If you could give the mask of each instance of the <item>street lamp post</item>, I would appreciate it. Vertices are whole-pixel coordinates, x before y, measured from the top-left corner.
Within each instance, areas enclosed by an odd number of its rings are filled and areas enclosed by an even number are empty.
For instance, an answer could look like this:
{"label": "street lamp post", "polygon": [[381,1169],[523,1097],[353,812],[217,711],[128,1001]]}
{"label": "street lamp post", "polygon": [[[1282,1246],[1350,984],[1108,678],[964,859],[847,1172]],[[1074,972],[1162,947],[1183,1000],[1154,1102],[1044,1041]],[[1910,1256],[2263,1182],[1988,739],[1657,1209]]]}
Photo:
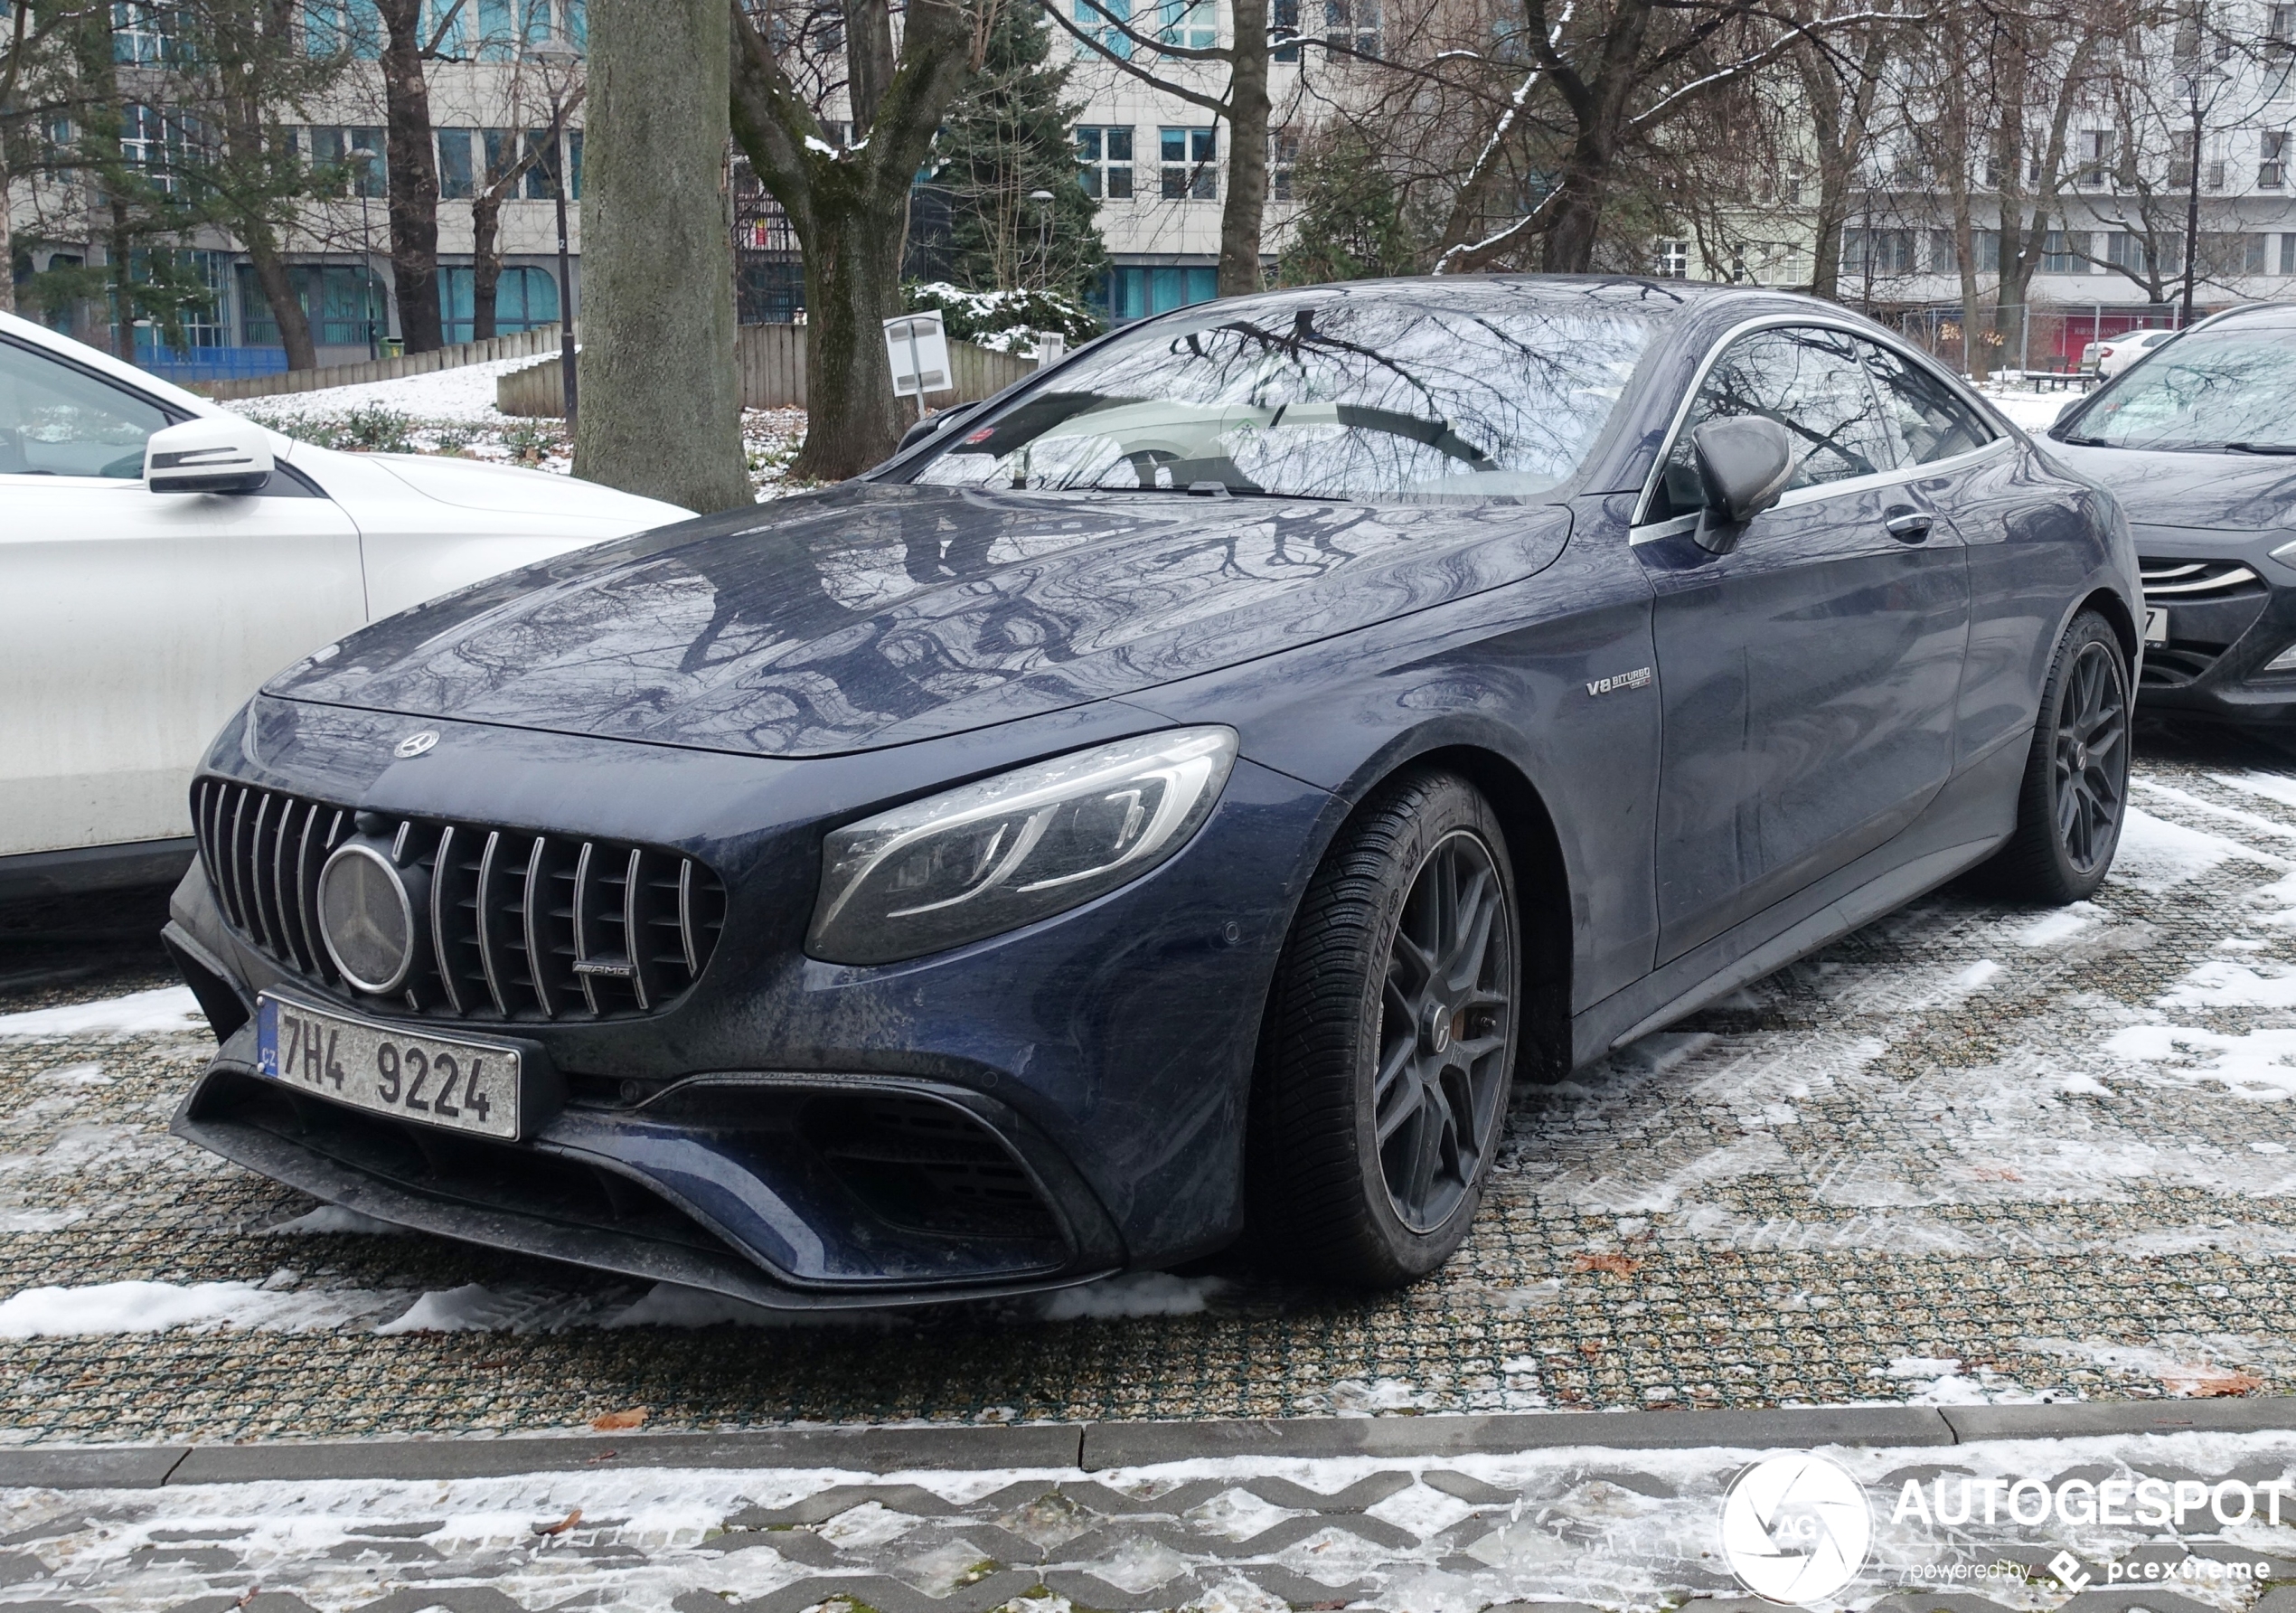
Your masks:
{"label": "street lamp post", "polygon": [[2188,223],[2182,292],[2181,328],[2192,325],[2196,274],[2203,130],[2202,76],[2197,65],[2187,84],[2190,112],[2192,146],[2188,199]]}
{"label": "street lamp post", "polygon": [[529,54],[544,60],[551,108],[548,155],[555,204],[557,269],[561,332],[560,361],[565,422],[569,434],[575,429],[578,415],[577,351],[570,266],[564,132],[566,83],[563,75],[579,57],[563,40],[554,36],[530,48]]}

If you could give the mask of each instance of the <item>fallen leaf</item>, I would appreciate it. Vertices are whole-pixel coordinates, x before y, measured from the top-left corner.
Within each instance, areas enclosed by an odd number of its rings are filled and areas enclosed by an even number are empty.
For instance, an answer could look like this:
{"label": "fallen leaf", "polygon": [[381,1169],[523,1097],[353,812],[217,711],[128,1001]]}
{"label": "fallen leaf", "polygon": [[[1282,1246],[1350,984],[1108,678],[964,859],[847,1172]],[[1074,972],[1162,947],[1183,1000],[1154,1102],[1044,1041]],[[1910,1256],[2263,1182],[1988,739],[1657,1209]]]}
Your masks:
{"label": "fallen leaf", "polygon": [[570,1529],[579,1523],[583,1514],[581,1509],[578,1507],[570,1511],[567,1516],[554,1523],[535,1525],[535,1533],[546,1536],[557,1536]]}
{"label": "fallen leaf", "polygon": [[1971,1174],[1977,1179],[1984,1181],[2021,1182],[2021,1178],[2015,1171],[2003,1167],[1981,1167],[1973,1168]]}
{"label": "fallen leaf", "polygon": [[1591,1359],[1601,1355],[1605,1346],[1601,1341],[1586,1340],[1579,1342],[1578,1348],[1581,1353]]}
{"label": "fallen leaf", "polygon": [[1642,1263],[1619,1251],[1605,1251],[1599,1253],[1582,1253],[1576,1257],[1575,1269],[1579,1272],[1598,1270],[1623,1278],[1631,1276]]}
{"label": "fallen leaf", "polygon": [[2186,1369],[2169,1368],[2158,1374],[2170,1394],[2184,1398],[2223,1398],[2247,1395],[2263,1387],[2263,1380],[2258,1375],[2233,1369],[2203,1366]]}
{"label": "fallen leaf", "polygon": [[603,1414],[592,1420],[590,1426],[596,1431],[619,1431],[635,1429],[643,1425],[648,1418],[648,1409],[641,1406]]}
{"label": "fallen leaf", "polygon": [[259,1586],[251,1586],[232,1603],[233,1608],[245,1608],[259,1594]]}

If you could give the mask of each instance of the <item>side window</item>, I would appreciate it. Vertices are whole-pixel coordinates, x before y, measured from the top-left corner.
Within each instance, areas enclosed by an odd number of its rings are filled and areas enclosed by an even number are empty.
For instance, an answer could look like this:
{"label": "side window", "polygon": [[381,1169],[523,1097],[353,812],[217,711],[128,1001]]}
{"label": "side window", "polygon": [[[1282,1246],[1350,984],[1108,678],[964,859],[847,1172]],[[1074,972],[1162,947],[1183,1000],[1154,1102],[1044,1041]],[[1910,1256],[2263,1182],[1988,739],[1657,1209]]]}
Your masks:
{"label": "side window", "polygon": [[1895,457],[1871,389],[1845,335],[1825,329],[1785,327],[1755,332],[1733,344],[1709,372],[1669,455],[1649,520],[1662,520],[1696,512],[1704,503],[1689,439],[1698,424],[1716,419],[1756,415],[1779,421],[1793,438],[1800,460],[1787,490],[1848,479],[1895,467]]}
{"label": "side window", "polygon": [[30,349],[0,340],[0,473],[141,479],[146,439],[171,422],[161,407]]}
{"label": "side window", "polygon": [[1857,344],[1873,373],[1887,415],[1905,449],[1905,464],[1924,464],[1968,452],[1992,440],[1993,432],[1943,381],[1886,347],[1860,339]]}

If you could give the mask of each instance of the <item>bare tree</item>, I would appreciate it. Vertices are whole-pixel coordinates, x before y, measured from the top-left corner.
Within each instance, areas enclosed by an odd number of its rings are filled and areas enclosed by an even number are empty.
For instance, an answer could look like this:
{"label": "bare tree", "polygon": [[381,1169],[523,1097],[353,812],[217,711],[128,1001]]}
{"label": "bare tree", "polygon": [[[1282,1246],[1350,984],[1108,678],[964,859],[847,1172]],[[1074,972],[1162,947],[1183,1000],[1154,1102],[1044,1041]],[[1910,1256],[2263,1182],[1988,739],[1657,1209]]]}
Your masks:
{"label": "bare tree", "polygon": [[[436,58],[463,8],[463,0],[453,0],[442,10],[421,0],[373,0],[383,28],[379,54],[384,97],[388,216],[393,281],[406,353],[433,352],[444,345],[438,284],[438,174],[434,146],[427,65]],[[435,14],[435,24],[427,26],[427,12]]]}
{"label": "bare tree", "polygon": [[69,59],[56,50],[97,6],[60,3],[42,5],[36,16],[31,5],[17,4],[0,13],[0,311],[15,311],[13,194],[17,173],[10,159],[19,138],[42,113],[52,111],[58,101],[56,75],[65,74]]}
{"label": "bare tree", "polygon": [[825,128],[821,98],[805,93],[804,63],[785,61],[785,55],[804,55],[805,33],[768,16],[761,26],[739,0],[730,0],[732,131],[758,180],[781,205],[801,246],[805,283],[808,429],[791,474],[820,479],[849,477],[889,454],[902,434],[881,337],[882,322],[902,312],[899,278],[912,183],[929,153],[936,128],[985,50],[989,14],[970,0],[908,0],[896,46],[891,0],[844,0],[839,41],[847,76],[842,91],[851,131]]}

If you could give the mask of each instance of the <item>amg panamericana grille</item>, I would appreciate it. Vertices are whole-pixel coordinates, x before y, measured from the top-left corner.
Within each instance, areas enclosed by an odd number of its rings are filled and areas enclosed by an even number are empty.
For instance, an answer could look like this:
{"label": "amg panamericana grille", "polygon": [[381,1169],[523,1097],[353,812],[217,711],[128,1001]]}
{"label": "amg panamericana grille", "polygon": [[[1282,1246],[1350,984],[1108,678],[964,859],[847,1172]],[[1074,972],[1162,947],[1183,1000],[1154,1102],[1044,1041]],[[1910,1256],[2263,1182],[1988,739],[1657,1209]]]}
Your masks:
{"label": "amg panamericana grille", "polygon": [[355,835],[386,845],[397,866],[421,874],[428,893],[416,917],[428,942],[403,993],[405,1006],[419,1013],[462,1019],[514,1021],[624,1017],[667,1007],[700,976],[722,930],[726,905],[723,883],[697,860],[670,850],[503,827],[381,815],[215,778],[202,778],[193,787],[192,808],[202,863],[223,915],[242,938],[280,965],[339,993],[354,995],[328,955],[318,930],[318,875],[333,850]]}

